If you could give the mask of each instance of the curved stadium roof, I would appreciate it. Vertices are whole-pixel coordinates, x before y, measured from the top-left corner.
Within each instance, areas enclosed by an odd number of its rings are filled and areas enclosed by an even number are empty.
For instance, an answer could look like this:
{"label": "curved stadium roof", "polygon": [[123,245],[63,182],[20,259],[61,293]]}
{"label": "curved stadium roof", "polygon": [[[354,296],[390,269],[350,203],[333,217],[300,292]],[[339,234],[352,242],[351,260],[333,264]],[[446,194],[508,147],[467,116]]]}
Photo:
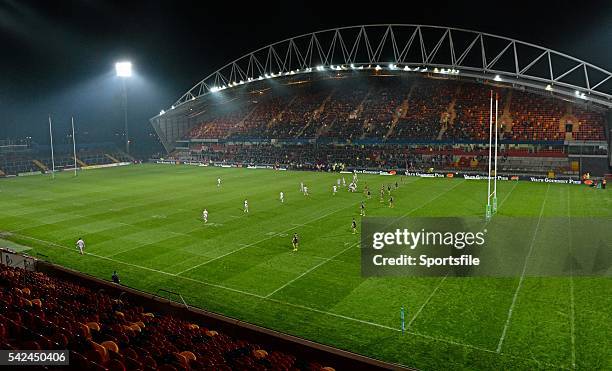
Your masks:
{"label": "curved stadium roof", "polygon": [[252,83],[255,90],[264,86],[273,87],[276,79],[289,79],[316,80],[336,74],[369,73],[381,73],[466,80],[531,91],[609,110],[612,108],[612,73],[602,68],[568,55],[540,46],[501,36],[464,29],[438,26],[406,24],[374,24],[335,28],[301,35],[276,42],[248,53],[230,62],[207,76],[182,95],[172,106],[155,116],[150,121],[167,151],[175,147],[175,142],[197,123],[198,112],[218,100],[217,92],[237,93]]}
{"label": "curved stadium roof", "polygon": [[373,24],[329,29],[301,35],[276,42],[248,53],[234,60],[202,79],[178,99],[171,107],[175,107],[208,94],[255,81],[290,75],[320,72],[324,70],[379,69],[401,70],[410,73],[425,73],[456,74],[464,77],[488,80],[550,92],[575,99],[588,101],[612,109],[612,73],[602,68],[568,55],[540,46],[501,36],[464,29],[438,26],[407,24]]}

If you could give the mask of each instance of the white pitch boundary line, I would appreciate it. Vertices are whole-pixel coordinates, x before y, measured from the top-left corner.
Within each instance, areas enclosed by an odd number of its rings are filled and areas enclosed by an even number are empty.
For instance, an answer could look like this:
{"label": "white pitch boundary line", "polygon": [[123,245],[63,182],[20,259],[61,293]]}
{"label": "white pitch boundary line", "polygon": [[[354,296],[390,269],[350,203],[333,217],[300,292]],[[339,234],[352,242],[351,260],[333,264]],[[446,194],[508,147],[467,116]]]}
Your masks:
{"label": "white pitch boundary line", "polygon": [[[161,242],[167,240],[167,239],[141,244],[124,250],[121,250],[106,256],[110,258],[111,257],[124,253],[138,249],[143,247],[149,245]],[[186,233],[182,233],[170,231],[166,233],[173,234],[179,236],[183,236],[192,237],[192,236]],[[192,232],[200,229],[200,226],[189,231],[190,232]],[[139,233],[144,232],[144,230],[142,231],[136,233]],[[135,228],[139,228],[141,227],[137,227]]]}
{"label": "white pitch boundary line", "polygon": [[[305,306],[284,301],[265,297],[261,295],[229,287],[199,280],[159,270],[130,263],[102,256],[92,253],[84,252],[85,255],[89,255],[116,263],[166,275],[198,283],[206,286],[213,287],[269,301],[288,306],[343,319],[393,331],[400,332],[400,329],[368,321],[331,312]],[[450,339],[440,338],[407,330],[406,333],[419,337],[463,347],[477,350],[489,353],[495,353],[497,352],[484,348],[459,342]],[[52,242],[28,236],[15,234],[18,236],[40,242],[49,245],[69,250],[74,250],[69,247]],[[505,356],[537,363],[559,368],[565,369],[567,368],[530,358],[526,358],[505,354]]]}
{"label": "white pitch boundary line", "polygon": [[291,284],[307,274],[315,270],[325,264],[334,259],[358,244],[360,243],[358,242],[351,245],[336,254],[331,257],[324,260],[320,263],[316,265],[294,278],[284,284],[264,297],[268,298]]}
{"label": "white pitch boundary line", "polygon": [[[448,276],[448,272],[434,289],[427,299],[426,300],[418,310],[414,316],[409,322],[407,326],[409,328],[416,320],[424,308],[429,302],[441,286]],[[518,180],[513,186],[509,193],[506,195],[499,205],[499,209],[500,208],[508,198],[515,188],[518,183]],[[487,223],[488,225],[488,220]]]}
{"label": "white pitch boundary line", "polygon": [[511,320],[514,307],[524,280],[525,275],[527,266],[532,253],[535,242],[540,224],[542,217],[547,196],[551,184],[547,184],[545,196],[542,205],[539,216],[538,221],[535,228],[534,233],[527,256],[526,256],[521,275],[509,309],[506,321],[496,349],[496,353],[501,353],[501,351]]}
{"label": "white pitch boundary line", "polygon": [[[268,298],[275,293],[281,289],[296,281],[307,274],[324,264],[340,255],[352,247],[360,243],[361,242],[357,242],[357,243],[350,246],[339,253],[335,255],[331,258],[323,262],[316,265],[298,276],[282,286],[266,296]],[[426,202],[422,205],[414,208],[409,211],[401,216],[400,219],[404,218],[414,211],[419,209],[442,196],[464,182],[464,181],[458,183],[447,190],[443,192],[434,198]]]}
{"label": "white pitch boundary line", "polygon": [[[573,271],[572,262],[570,262],[570,323],[571,345],[571,354],[572,366],[574,370],[576,367],[576,358],[575,335],[575,305],[574,292]],[[567,193],[568,209],[567,213],[568,217],[568,231],[569,235],[568,237],[570,254],[573,251],[571,227],[571,214],[570,187],[567,188]],[[573,259],[573,253],[572,256]]]}
{"label": "white pitch boundary line", "polygon": [[[240,247],[240,248],[233,250],[209,260],[206,261],[189,268],[177,273],[177,276],[207,264],[235,253],[241,251],[246,248],[256,245],[260,243],[271,239],[281,234],[286,233],[297,228],[298,227],[294,226],[290,228],[254,242]],[[351,207],[353,207],[358,203],[353,203],[349,205],[349,206],[335,210],[320,216],[303,224],[309,224],[341,211],[343,211]]]}
{"label": "white pitch boundary line", "polygon": [[448,276],[448,272],[438,284],[434,289],[426,300],[421,306],[411,320],[407,323],[407,328],[410,328],[413,323],[418,317],[424,308],[430,301],[441,286]]}

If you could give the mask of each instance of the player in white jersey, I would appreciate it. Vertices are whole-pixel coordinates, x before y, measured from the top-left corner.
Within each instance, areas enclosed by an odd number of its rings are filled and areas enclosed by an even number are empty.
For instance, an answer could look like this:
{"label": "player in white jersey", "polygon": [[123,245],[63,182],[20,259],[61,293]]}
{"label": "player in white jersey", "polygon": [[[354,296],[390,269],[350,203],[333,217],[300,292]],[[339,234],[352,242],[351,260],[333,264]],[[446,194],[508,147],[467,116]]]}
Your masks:
{"label": "player in white jersey", "polygon": [[76,243],[77,248],[78,248],[81,255],[85,254],[84,253],[83,248],[84,250],[85,244],[85,243],[83,239],[81,238],[79,238]]}
{"label": "player in white jersey", "polygon": [[304,187],[305,189],[304,184],[302,181],[300,184],[300,192],[304,193]]}
{"label": "player in white jersey", "polygon": [[303,189],[304,196],[309,196],[308,189],[308,187],[306,186],[304,186]]}
{"label": "player in white jersey", "polygon": [[357,179],[357,175],[356,171],[354,171],[353,176],[353,181],[355,184],[358,180]]}
{"label": "player in white jersey", "polygon": [[244,203],[244,207],[243,211],[244,213],[248,213],[249,211],[248,200],[245,200]]}
{"label": "player in white jersey", "polygon": [[337,192],[337,187],[335,184],[333,187],[333,193],[334,197]]}
{"label": "player in white jersey", "polygon": [[204,221],[204,223],[207,223],[208,217],[208,213],[207,209],[204,209],[202,213],[202,217]]}
{"label": "player in white jersey", "polygon": [[219,176],[217,179],[217,187],[220,188],[221,186],[221,179]]}
{"label": "player in white jersey", "polygon": [[284,194],[281,190],[280,195],[280,199],[281,203],[284,203]]}
{"label": "player in white jersey", "polygon": [[340,187],[341,183],[341,179],[339,178],[337,178],[337,186]]}
{"label": "player in white jersey", "polygon": [[346,187],[346,181],[344,177],[342,177],[342,186],[345,187]]}

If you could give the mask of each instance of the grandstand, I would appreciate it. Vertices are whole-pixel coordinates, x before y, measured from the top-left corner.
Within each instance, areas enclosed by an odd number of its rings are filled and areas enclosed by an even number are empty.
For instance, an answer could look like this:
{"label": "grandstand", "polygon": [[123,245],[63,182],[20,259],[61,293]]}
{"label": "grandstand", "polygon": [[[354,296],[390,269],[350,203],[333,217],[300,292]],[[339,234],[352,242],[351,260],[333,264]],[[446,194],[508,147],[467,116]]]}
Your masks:
{"label": "grandstand", "polygon": [[[0,250],[2,260],[0,266],[0,347],[5,350],[69,349],[70,369],[81,370],[185,370],[192,369],[215,370],[236,370],[299,369],[318,371],[335,370],[328,365],[333,363],[336,367],[355,369],[397,369],[402,368],[326,347],[310,344],[299,339],[277,334],[255,326],[239,326],[232,319],[183,306],[169,306],[166,299],[112,284],[55,265],[16,255],[9,250]],[[250,341],[254,340],[270,344],[267,349]],[[326,367],[316,361],[330,362]],[[16,261],[23,263],[23,267],[16,267]]]}
{"label": "grandstand", "polygon": [[[580,66],[589,71],[590,65],[567,56],[577,67],[546,79],[529,70],[538,60],[522,59],[526,67],[498,65],[510,46],[521,45],[519,41],[499,37],[508,47],[494,56],[488,66],[476,68],[465,60],[432,61],[433,56],[416,61],[390,54],[388,58],[361,57],[357,51],[353,58],[323,58],[311,50],[303,52],[311,61],[291,64],[292,48],[286,50],[288,62],[279,64],[280,72],[272,72],[270,59],[261,64],[267,67],[257,72],[255,60],[263,50],[279,52],[284,44],[274,44],[242,57],[198,83],[169,109],[150,119],[171,158],[189,161],[223,161],[233,163],[289,165],[290,152],[309,153],[302,165],[317,163],[328,164],[329,154],[340,147],[355,154],[345,162],[351,168],[364,166],[363,161],[356,161],[357,154],[365,155],[363,148],[395,150],[406,154],[393,164],[393,170],[404,169],[411,159],[422,164],[422,169],[483,171],[482,147],[488,143],[489,96],[493,90],[499,97],[499,123],[500,147],[505,163],[499,170],[507,174],[554,174],[560,177],[575,177],[586,172],[602,177],[610,166],[609,142],[610,94],[594,88],[607,86],[606,81],[585,88],[563,80]],[[421,32],[432,31],[424,26],[378,26],[387,33],[398,33],[404,28]],[[383,38],[375,49],[382,52],[387,46],[402,47],[396,42]],[[316,38],[329,52],[323,56],[335,56],[336,44],[323,45],[322,35],[317,33]],[[239,155],[242,147],[257,144],[249,159]],[[459,35],[467,31],[448,28],[438,42],[443,43],[447,34]],[[392,169],[379,161],[369,161],[369,169]],[[444,162],[435,156],[423,156],[423,150],[428,148],[435,155],[444,154]],[[358,31],[376,33],[375,26],[359,26]],[[539,47],[534,48],[545,56],[559,53]],[[352,28],[321,32],[334,32],[340,38]],[[290,43],[315,35],[304,35],[286,42]],[[488,35],[472,32],[478,40]],[[352,50],[358,50],[361,44],[356,40]],[[254,156],[258,152],[266,153],[266,158]],[[443,54],[437,48],[430,53]],[[418,46],[408,43],[409,50]],[[580,89],[571,94],[570,88]]]}
{"label": "grandstand", "polygon": [[[20,144],[7,143],[0,145],[0,176],[8,176],[27,175],[51,172],[53,166],[51,156],[50,146],[40,145],[36,143]],[[112,143],[92,143],[77,146],[76,160],[78,168],[95,168],[101,166],[133,162],[134,158],[126,154],[120,150]],[[73,170],[75,160],[72,145],[56,145],[54,158],[56,171],[67,170]]]}

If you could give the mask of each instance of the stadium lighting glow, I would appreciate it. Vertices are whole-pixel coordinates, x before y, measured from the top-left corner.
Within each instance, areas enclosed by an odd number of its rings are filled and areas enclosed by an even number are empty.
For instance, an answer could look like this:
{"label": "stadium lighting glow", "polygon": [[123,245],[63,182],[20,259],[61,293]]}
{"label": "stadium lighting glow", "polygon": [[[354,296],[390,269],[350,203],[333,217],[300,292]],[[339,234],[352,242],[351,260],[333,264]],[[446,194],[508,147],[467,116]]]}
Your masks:
{"label": "stadium lighting glow", "polygon": [[176,107],[173,105],[172,104],[171,109],[174,109]]}
{"label": "stadium lighting glow", "polygon": [[395,65],[391,63],[391,64],[388,65],[388,68],[392,70],[394,70],[396,67],[396,65]]}
{"label": "stadium lighting glow", "polygon": [[353,70],[355,67],[355,65],[351,63],[350,66]]}
{"label": "stadium lighting glow", "polygon": [[577,89],[575,92],[576,97],[577,96],[581,95],[580,94],[580,93]]}
{"label": "stadium lighting glow", "polygon": [[404,69],[404,71],[410,71],[410,68],[407,66],[405,66]]}
{"label": "stadium lighting glow", "polygon": [[160,115],[163,115],[165,112],[166,111],[162,109],[160,112]]}
{"label": "stadium lighting glow", "polygon": [[545,90],[550,91],[552,91],[552,86],[549,84],[547,84]]}
{"label": "stadium lighting glow", "polygon": [[115,65],[116,73],[118,77],[128,77],[132,76],[132,66],[131,62],[117,62]]}
{"label": "stadium lighting glow", "polygon": [[316,67],[317,71],[322,71],[326,68],[324,66],[320,65]]}
{"label": "stadium lighting glow", "polygon": [[495,75],[494,80],[497,81],[502,81],[501,77],[499,76],[501,75]]}
{"label": "stadium lighting glow", "polygon": [[375,70],[378,71],[382,69],[379,65],[376,65]]}

